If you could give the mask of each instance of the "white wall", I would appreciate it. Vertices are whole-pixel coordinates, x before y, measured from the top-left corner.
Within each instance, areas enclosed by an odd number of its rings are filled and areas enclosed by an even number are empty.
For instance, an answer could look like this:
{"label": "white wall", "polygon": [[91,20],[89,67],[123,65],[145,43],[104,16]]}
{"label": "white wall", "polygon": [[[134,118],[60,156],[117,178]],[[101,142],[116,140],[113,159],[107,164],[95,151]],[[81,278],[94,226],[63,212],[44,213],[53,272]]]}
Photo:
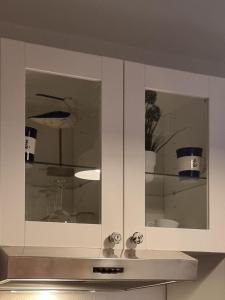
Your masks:
{"label": "white wall", "polygon": [[189,282],[178,284],[168,285],[167,294],[167,300],[225,300],[225,260],[224,255],[204,255],[199,258],[199,274],[197,282]]}

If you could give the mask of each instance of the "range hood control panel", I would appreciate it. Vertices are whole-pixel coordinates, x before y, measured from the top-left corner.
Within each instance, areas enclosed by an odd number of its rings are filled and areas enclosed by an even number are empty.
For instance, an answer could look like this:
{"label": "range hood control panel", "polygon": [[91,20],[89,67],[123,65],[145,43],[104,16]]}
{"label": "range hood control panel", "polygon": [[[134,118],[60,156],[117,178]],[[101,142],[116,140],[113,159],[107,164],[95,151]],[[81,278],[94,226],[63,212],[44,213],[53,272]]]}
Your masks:
{"label": "range hood control panel", "polygon": [[122,273],[124,272],[124,268],[120,267],[93,267],[93,271],[94,273],[109,274],[113,274]]}

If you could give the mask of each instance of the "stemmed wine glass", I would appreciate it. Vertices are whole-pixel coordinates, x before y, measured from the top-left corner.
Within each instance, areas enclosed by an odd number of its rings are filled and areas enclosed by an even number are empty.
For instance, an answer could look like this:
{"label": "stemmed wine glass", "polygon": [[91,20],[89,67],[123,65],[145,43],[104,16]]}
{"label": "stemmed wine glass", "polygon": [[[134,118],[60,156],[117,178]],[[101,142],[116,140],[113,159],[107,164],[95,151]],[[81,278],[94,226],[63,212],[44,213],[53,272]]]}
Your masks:
{"label": "stemmed wine glass", "polygon": [[62,178],[58,178],[55,180],[56,188],[56,195],[55,195],[53,211],[49,215],[44,218],[45,221],[50,222],[58,222],[71,223],[72,221],[72,219],[70,215],[67,211],[63,209],[63,193],[65,188],[66,180],[67,179]]}

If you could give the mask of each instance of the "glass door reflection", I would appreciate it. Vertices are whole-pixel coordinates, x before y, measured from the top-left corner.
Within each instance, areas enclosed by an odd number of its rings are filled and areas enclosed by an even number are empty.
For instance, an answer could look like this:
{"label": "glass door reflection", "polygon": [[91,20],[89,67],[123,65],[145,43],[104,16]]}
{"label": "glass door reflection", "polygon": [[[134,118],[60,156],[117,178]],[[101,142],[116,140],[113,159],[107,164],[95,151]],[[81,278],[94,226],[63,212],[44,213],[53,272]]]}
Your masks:
{"label": "glass door reflection", "polygon": [[[26,74],[26,148],[25,152],[26,180],[26,221],[60,222],[101,224],[101,176],[100,172],[101,166],[101,82],[91,81],[28,70]],[[36,136],[32,133],[36,130]]]}
{"label": "glass door reflection", "polygon": [[178,95],[152,90],[146,90],[145,95],[145,190],[146,226],[162,227],[208,229],[208,191],[207,187],[208,169],[208,100],[195,97]]}

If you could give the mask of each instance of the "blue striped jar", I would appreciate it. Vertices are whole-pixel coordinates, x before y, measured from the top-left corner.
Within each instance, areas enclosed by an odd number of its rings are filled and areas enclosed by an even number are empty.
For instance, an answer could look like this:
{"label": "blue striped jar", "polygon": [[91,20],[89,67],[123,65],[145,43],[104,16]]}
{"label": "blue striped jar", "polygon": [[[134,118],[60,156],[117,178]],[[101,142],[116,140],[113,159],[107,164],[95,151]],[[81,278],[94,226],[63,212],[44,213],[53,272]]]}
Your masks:
{"label": "blue striped jar", "polygon": [[177,157],[178,163],[178,170],[179,176],[188,177],[192,177],[197,178],[200,176],[201,168],[201,161],[203,149],[199,147],[186,147],[184,148],[180,148],[176,150]]}
{"label": "blue striped jar", "polygon": [[27,127],[26,125],[25,130],[25,162],[32,162],[34,161],[35,151],[36,142],[37,134],[37,129],[36,129],[32,127]]}

